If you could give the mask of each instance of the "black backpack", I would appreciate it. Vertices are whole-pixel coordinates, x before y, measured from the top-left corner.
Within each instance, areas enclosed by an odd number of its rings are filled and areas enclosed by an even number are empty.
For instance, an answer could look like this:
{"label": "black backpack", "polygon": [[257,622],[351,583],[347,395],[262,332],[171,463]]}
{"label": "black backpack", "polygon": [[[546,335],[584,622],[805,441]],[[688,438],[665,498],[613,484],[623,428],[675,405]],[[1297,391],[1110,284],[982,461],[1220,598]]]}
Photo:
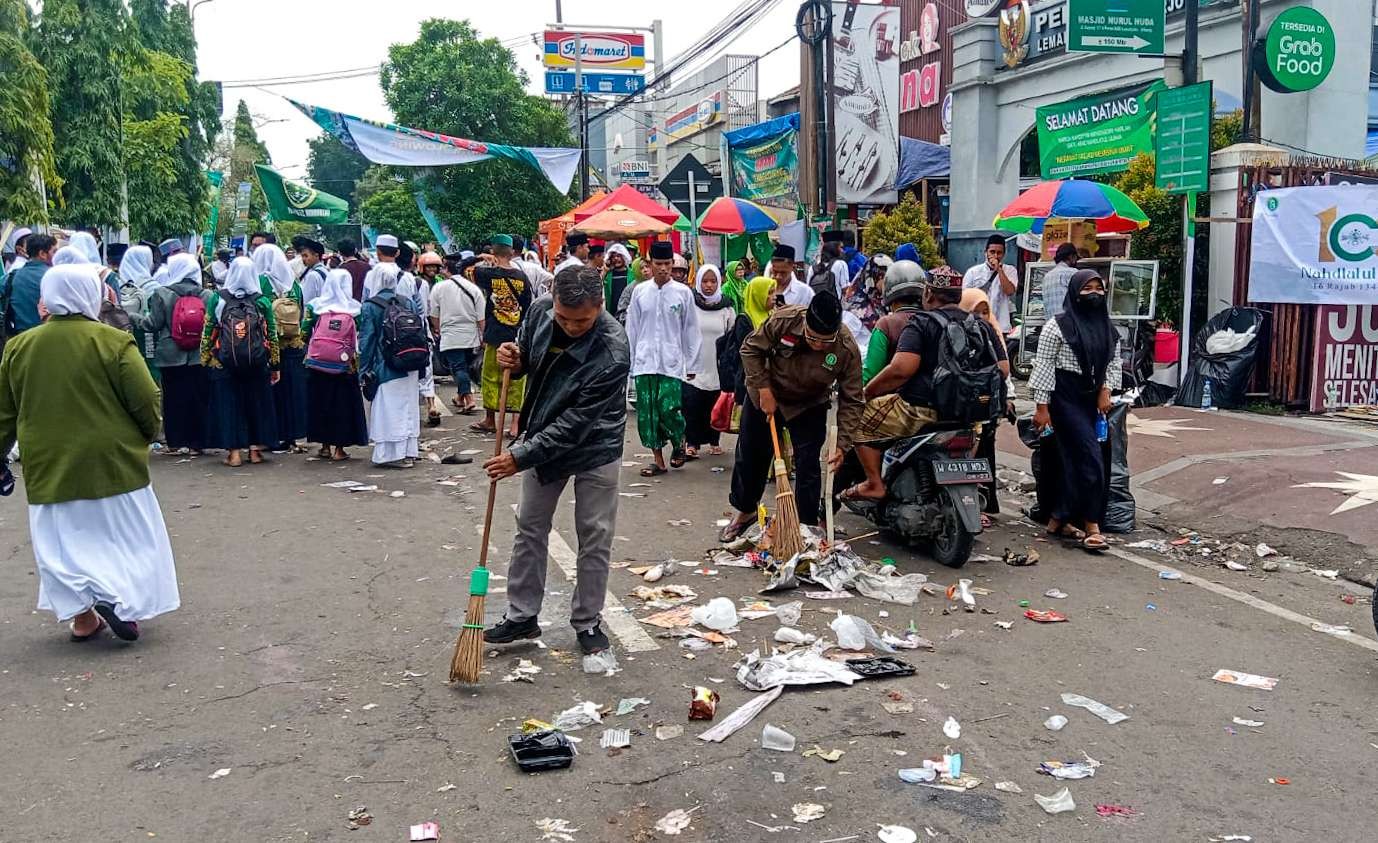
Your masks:
{"label": "black backpack", "polygon": [[937,320],[940,327],[936,364],[932,376],[933,409],[941,422],[971,423],[988,422],[1004,414],[1005,394],[1004,379],[999,369],[996,351],[980,320],[971,314],[963,314],[959,320],[940,310],[924,311],[921,315]]}
{"label": "black backpack", "polygon": [[258,297],[253,295],[229,296],[222,294],[223,307],[217,320],[217,337],[214,351],[216,358],[226,370],[243,371],[264,368],[268,362],[269,343],[266,319],[257,304]]}
{"label": "black backpack", "polygon": [[815,294],[826,292],[837,294],[835,279],[831,272],[831,265],[821,267],[814,265],[808,283]]}
{"label": "black backpack", "polygon": [[406,306],[400,298],[395,295],[387,299],[376,297],[369,301],[383,310],[380,345],[385,364],[394,371],[405,372],[420,372],[431,363],[429,335],[422,317]]}

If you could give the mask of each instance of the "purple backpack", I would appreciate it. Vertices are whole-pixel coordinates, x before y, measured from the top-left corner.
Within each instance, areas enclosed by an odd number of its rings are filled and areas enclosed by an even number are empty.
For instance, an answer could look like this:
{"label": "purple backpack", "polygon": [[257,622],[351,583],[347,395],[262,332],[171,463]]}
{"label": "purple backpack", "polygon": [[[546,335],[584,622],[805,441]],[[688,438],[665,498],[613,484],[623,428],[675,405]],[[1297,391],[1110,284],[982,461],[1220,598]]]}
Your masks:
{"label": "purple backpack", "polygon": [[305,363],[305,367],[329,374],[343,374],[349,372],[356,354],[357,340],[355,319],[347,313],[327,312],[318,317],[313,327]]}

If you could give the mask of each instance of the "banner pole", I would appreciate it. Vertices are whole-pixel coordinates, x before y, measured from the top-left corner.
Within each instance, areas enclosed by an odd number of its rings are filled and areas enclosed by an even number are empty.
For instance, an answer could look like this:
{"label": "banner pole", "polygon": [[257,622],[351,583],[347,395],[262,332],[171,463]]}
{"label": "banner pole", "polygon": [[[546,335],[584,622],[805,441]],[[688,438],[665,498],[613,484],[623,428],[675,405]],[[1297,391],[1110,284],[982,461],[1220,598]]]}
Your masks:
{"label": "banner pole", "polygon": [[1183,195],[1183,215],[1182,219],[1183,241],[1183,265],[1182,269],[1183,285],[1183,300],[1181,324],[1181,351],[1179,363],[1179,388],[1185,380],[1189,368],[1191,344],[1191,315],[1192,311],[1195,239],[1194,234],[1194,219],[1195,193],[1188,192]]}

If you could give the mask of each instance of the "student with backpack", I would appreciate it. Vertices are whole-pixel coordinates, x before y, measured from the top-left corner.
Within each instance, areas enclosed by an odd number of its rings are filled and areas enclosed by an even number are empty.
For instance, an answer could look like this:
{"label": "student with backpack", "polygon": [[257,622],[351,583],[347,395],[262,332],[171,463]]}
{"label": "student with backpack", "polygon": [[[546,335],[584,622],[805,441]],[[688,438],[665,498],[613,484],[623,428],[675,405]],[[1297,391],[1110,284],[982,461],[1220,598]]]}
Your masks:
{"label": "student with backpack", "polygon": [[368,429],[374,446],[371,462],[380,467],[410,468],[419,454],[420,413],[419,404],[419,375],[430,363],[429,338],[423,317],[409,296],[399,296],[397,288],[402,274],[396,264],[380,263],[371,275],[374,295],[363,304],[358,320],[358,368],[365,398],[370,401]]}
{"label": "student with backpack", "polygon": [[210,391],[206,446],[227,450],[225,465],[236,468],[242,465],[241,450],[248,448],[251,464],[263,463],[263,447],[279,440],[272,388],[279,379],[280,351],[276,323],[270,298],[262,293],[259,275],[250,259],[240,257],[231,263],[223,290],[213,293],[208,301],[200,348],[202,364],[207,370]]}
{"label": "student with backpack", "polygon": [[[167,285],[155,289],[148,295],[146,310],[140,312],[130,311],[135,328],[148,337],[154,353],[152,363],[161,374],[161,391],[164,433],[168,454],[190,451],[199,454],[206,446],[206,411],[209,393],[206,371],[201,362],[200,347],[211,293],[201,288],[201,268],[193,254],[179,253],[168,262]],[[134,247],[130,253],[142,248]]]}
{"label": "student with backpack", "polygon": [[271,443],[275,452],[305,453],[305,449],[297,445],[297,441],[306,439],[307,409],[307,389],[305,368],[306,342],[302,329],[304,299],[301,285],[296,279],[282,250],[274,244],[265,244],[253,252],[253,264],[260,277],[260,290],[270,298],[281,351],[280,379],[274,385],[273,392],[278,438]]}
{"label": "student with backpack", "polygon": [[352,275],[345,269],[335,269],[327,274],[321,294],[307,303],[304,332],[308,339],[305,362],[308,400],[307,425],[307,441],[322,443],[318,457],[334,461],[349,460],[345,447],[368,445],[369,439],[358,375],[357,330],[356,321],[362,306],[352,298]]}

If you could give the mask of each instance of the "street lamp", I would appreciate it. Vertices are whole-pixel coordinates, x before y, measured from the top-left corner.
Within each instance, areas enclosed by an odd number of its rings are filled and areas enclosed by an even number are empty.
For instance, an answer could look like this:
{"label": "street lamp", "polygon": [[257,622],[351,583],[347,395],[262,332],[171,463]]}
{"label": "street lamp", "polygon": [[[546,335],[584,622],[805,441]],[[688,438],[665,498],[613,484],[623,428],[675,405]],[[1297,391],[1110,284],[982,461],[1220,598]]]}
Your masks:
{"label": "street lamp", "polygon": [[205,3],[214,2],[214,0],[195,0],[195,3],[191,0],[187,0],[187,4],[190,23],[194,26],[195,12],[197,8]]}

